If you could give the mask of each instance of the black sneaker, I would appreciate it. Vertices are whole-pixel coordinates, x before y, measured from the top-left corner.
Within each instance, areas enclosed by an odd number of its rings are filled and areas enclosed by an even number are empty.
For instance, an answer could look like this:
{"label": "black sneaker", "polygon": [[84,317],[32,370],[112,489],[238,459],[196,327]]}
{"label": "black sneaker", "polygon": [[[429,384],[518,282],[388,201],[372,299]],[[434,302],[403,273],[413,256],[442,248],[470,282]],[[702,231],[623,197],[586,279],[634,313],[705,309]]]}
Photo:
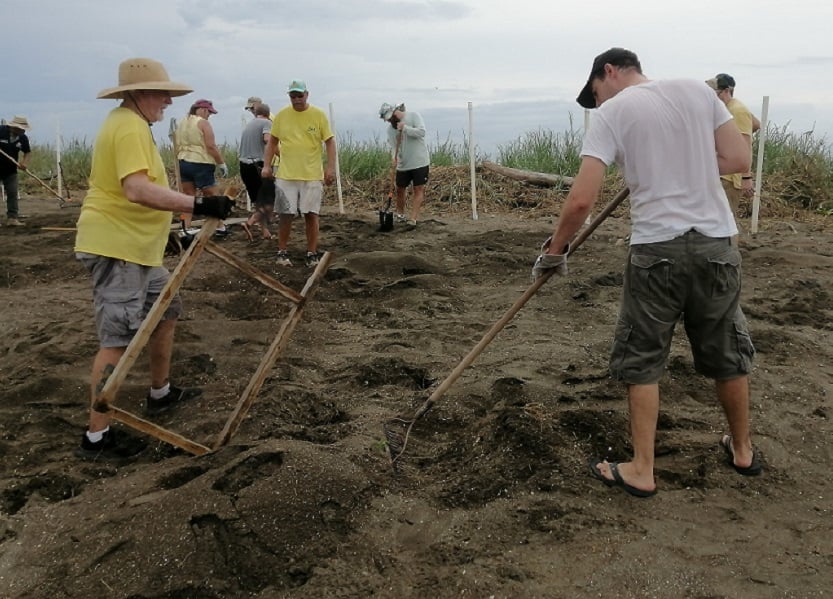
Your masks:
{"label": "black sneaker", "polygon": [[172,385],[171,384],[168,394],[159,399],[154,399],[147,395],[144,413],[151,416],[160,414],[168,411],[178,406],[181,402],[198,397],[202,394],[202,390],[197,388],[189,388],[181,389]]}
{"label": "black sneaker", "polygon": [[114,460],[131,458],[142,452],[147,446],[147,442],[131,435],[117,434],[115,430],[111,428],[104,433],[101,440],[95,443],[91,442],[86,433],[83,433],[81,442],[74,452],[77,457],[88,460]]}
{"label": "black sneaker", "polygon": [[306,267],[314,267],[318,265],[320,261],[321,255],[315,252],[307,252],[305,262]]}

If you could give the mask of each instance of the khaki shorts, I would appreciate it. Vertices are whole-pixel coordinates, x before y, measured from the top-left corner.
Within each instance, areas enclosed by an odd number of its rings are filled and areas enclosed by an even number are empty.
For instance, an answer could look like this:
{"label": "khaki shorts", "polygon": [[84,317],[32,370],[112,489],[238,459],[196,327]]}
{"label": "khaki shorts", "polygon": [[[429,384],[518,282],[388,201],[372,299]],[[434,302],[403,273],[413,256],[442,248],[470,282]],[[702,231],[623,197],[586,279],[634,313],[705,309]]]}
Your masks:
{"label": "khaki shorts", "polygon": [[691,347],[695,370],[702,375],[717,380],[729,380],[750,372],[755,352],[739,302],[741,286],[741,258],[736,245],[731,238],[710,238],[693,231],[667,242],[631,246],[624,281],[623,295],[610,358],[610,371],[612,376],[629,384],[652,384],[658,382],[664,373],[676,324],[682,319]]}
{"label": "khaki shorts", "polygon": [[733,182],[721,178],[721,183],[728,199],[732,213],[737,221],[741,216],[741,208],[742,190],[735,188]]}
{"label": "khaki shorts", "polygon": [[[106,257],[78,252],[76,256],[92,275],[96,327],[101,347],[127,347],[144,319],[168,281],[170,274],[164,267],[151,267]],[[176,320],[182,313],[181,298],[176,294],[163,315],[163,320]]]}
{"label": "khaki shorts", "polygon": [[309,213],[320,214],[323,195],[323,181],[309,181],[287,180],[277,178],[276,183],[276,200],[275,205],[277,213],[292,215],[299,214],[303,215]]}

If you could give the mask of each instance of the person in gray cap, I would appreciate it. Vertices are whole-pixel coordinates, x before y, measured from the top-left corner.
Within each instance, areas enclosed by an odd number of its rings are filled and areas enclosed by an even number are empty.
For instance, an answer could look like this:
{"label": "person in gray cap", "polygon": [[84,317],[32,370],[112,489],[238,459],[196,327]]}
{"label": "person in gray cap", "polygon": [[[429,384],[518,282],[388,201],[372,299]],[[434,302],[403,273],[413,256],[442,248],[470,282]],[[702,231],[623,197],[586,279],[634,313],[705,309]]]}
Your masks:
{"label": "person in gray cap", "polygon": [[546,240],[532,270],[536,279],[548,271],[566,276],[570,242],[585,222],[597,199],[609,165],[617,164],[630,191],[630,249],[609,366],[612,377],[626,383],[630,414],[633,459],[620,463],[594,458],[589,461],[590,473],[608,486],[617,486],[640,498],[656,494],[654,446],[660,401],[659,382],[665,370],[675,326],[682,319],[691,347],[696,371],[716,382],[716,393],[728,420],[729,432],[718,440],[732,468],[742,475],[760,475],[762,466],[751,439],[749,417],[749,379],[754,351],[739,302],[741,287],[741,257],[733,237],[738,232],[717,174],[749,170],[749,151],[727,108],[701,80],[648,80],[635,53],[622,48],[613,48],[595,57],[589,76],[576,101],[584,108],[596,109],[582,146],[581,163],[551,237]]}
{"label": "person in gray cap", "polygon": [[0,126],[0,168],[0,184],[4,188],[6,196],[7,226],[24,226],[19,217],[18,170],[26,170],[28,161],[31,155],[30,143],[26,132],[31,128],[25,116],[15,116],[8,122]]}

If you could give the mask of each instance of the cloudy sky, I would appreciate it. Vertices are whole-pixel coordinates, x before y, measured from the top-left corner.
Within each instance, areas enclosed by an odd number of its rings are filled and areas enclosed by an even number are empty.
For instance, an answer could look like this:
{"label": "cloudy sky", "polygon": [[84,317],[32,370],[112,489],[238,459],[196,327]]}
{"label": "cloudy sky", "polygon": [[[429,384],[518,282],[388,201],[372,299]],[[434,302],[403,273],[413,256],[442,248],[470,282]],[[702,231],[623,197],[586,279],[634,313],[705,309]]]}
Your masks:
{"label": "cloudy sky", "polygon": [[[649,78],[707,78],[724,71],[737,78],[736,95],[760,116],[763,96],[770,96],[769,122],[797,133],[814,129],[816,137],[833,138],[833,46],[829,41],[833,5],[813,2],[641,0],[628,5],[616,0],[565,3],[548,0],[145,0],[136,3],[113,0],[33,0],[15,3],[4,0],[5,24],[0,46],[5,65],[0,73],[0,116],[26,115],[33,126],[30,136],[38,143],[54,143],[58,126],[64,139],[93,140],[102,120],[115,101],[94,99],[99,90],[116,85],[118,63],[128,57],[145,56],[162,61],[173,80],[190,84],[196,92],[174,101],[165,118],[181,118],[196,98],[211,98],[220,112],[210,119],[220,142],[237,143],[246,97],[260,95],[275,111],[287,104],[286,87],[292,78],[306,79],[311,102],[333,113],[339,139],[381,139],[384,129],[377,112],[381,102],[402,102],[424,116],[432,143],[461,140],[468,128],[468,102],[473,104],[474,141],[484,154],[540,128],[558,131],[584,126],[584,112],[574,101],[596,54],[614,45],[636,51]],[[157,126],[157,141],[167,140],[167,123]]]}

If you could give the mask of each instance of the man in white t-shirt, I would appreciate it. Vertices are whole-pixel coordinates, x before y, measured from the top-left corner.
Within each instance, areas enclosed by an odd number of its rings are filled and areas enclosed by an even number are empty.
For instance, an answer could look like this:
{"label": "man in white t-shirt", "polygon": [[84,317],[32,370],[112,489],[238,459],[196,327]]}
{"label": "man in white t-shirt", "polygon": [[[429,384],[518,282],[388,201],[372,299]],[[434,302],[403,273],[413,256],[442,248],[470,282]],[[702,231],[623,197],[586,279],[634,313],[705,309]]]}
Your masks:
{"label": "man in white t-shirt", "polygon": [[659,381],[664,372],[676,323],[683,320],[698,373],[715,380],[717,395],[728,420],[729,432],[719,440],[730,464],[739,474],[758,475],[762,467],[750,437],[748,375],[755,354],[740,305],[741,258],[733,238],[738,232],[718,175],[749,170],[749,151],[728,110],[702,80],[651,81],[644,76],[637,55],[623,48],[613,48],[596,57],[589,78],[576,101],[585,108],[597,108],[582,147],[582,161],[555,228],[532,271],[537,278],[550,269],[565,275],[569,244],[593,208],[609,165],[616,164],[622,171],[630,192],[631,232],[629,257],[610,361],[611,376],[627,384],[634,456],[631,461],[618,463],[600,459],[590,459],[591,474],[609,486],[618,486],[634,496],[645,497],[655,494],[654,446],[659,408]]}

